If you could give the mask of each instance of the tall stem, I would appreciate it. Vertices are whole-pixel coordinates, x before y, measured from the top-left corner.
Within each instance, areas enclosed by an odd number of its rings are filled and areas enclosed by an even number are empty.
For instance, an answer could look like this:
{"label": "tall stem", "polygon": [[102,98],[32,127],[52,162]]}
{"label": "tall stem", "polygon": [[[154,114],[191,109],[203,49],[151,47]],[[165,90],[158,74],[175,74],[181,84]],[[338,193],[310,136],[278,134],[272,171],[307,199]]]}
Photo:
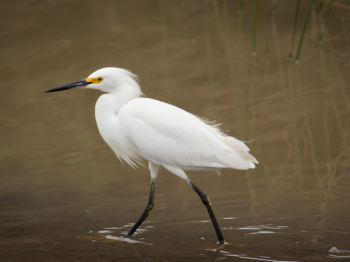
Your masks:
{"label": "tall stem", "polygon": [[239,0],[239,11],[242,12],[243,12],[243,0]]}
{"label": "tall stem", "polygon": [[288,57],[289,60],[292,60],[292,56],[294,41],[295,33],[297,24],[298,14],[299,10],[300,0],[297,0],[295,12],[294,17],[293,25],[293,29],[291,38],[291,42],[290,49]]}
{"label": "tall stem", "polygon": [[333,0],[331,0],[328,4],[327,10],[322,22],[322,23],[319,34],[318,38],[319,42],[321,42],[323,38],[323,35],[326,23],[330,13],[332,5]]}
{"label": "tall stem", "polygon": [[303,26],[301,35],[298,47],[297,53],[295,58],[295,62],[298,63],[299,63],[299,57],[302,45],[305,32],[307,25],[308,20],[310,16],[311,11],[313,3],[314,0],[310,0],[309,3],[306,15],[305,14],[304,24]]}
{"label": "tall stem", "polygon": [[256,50],[256,30],[257,14],[257,0],[254,0],[254,12],[253,29],[253,51],[252,55],[255,56],[257,55]]}

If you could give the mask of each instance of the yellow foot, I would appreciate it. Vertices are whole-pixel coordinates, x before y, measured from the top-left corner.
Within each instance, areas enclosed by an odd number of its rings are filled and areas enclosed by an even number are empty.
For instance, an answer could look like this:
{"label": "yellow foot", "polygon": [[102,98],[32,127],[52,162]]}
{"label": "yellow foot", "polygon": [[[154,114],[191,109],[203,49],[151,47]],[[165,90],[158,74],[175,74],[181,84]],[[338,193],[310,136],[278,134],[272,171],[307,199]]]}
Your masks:
{"label": "yellow foot", "polygon": [[225,241],[225,243],[224,244],[220,244],[220,246],[216,248],[210,250],[212,251],[216,251],[221,249],[225,247],[226,246],[230,245],[242,247],[244,245],[239,244],[235,244],[229,243]]}

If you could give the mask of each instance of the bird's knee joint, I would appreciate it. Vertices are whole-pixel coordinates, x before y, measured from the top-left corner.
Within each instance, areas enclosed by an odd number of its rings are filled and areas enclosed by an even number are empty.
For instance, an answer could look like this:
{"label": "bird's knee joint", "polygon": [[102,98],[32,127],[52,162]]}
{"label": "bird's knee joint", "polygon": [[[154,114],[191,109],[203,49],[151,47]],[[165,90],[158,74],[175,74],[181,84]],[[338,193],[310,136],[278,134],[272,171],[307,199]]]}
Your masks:
{"label": "bird's knee joint", "polygon": [[207,206],[210,205],[208,206],[212,206],[211,202],[208,196],[206,194],[202,199],[203,204]]}
{"label": "bird's knee joint", "polygon": [[154,206],[153,205],[148,209],[147,216],[148,216],[152,213]]}
{"label": "bird's knee joint", "polygon": [[145,209],[145,210],[147,214],[147,216],[149,216],[153,210],[154,206],[154,204],[149,204],[151,205],[147,205]]}

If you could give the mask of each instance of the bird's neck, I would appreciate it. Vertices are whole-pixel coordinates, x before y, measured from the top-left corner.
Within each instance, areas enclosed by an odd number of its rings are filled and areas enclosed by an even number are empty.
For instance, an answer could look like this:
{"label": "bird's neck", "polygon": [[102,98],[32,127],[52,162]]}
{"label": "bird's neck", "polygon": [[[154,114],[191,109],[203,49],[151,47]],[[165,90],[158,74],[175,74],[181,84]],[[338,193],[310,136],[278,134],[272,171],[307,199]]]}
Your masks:
{"label": "bird's neck", "polygon": [[104,113],[108,113],[117,114],[121,107],[133,99],[141,96],[142,92],[140,90],[136,89],[132,86],[127,85],[123,85],[117,89],[112,92],[102,95],[98,100],[96,106],[96,111],[103,111]]}
{"label": "bird's neck", "polygon": [[119,111],[122,106],[126,104],[133,99],[138,97],[143,93],[139,92],[131,87],[127,88],[127,87],[119,89],[114,92],[104,94],[100,96],[96,104],[95,109],[95,115],[97,123],[98,128],[100,133],[107,143],[110,143],[110,136],[111,132],[110,131],[111,128],[116,128],[112,124],[117,116]]}

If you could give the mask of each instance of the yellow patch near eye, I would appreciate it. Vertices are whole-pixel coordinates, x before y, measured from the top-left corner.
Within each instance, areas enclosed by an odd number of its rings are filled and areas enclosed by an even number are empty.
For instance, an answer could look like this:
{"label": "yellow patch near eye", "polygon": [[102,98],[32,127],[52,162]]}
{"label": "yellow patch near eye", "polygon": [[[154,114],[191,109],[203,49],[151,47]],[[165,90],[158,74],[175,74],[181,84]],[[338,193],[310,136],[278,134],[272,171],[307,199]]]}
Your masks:
{"label": "yellow patch near eye", "polygon": [[89,82],[96,84],[97,84],[103,81],[103,77],[99,77],[95,78],[86,78],[86,81]]}

